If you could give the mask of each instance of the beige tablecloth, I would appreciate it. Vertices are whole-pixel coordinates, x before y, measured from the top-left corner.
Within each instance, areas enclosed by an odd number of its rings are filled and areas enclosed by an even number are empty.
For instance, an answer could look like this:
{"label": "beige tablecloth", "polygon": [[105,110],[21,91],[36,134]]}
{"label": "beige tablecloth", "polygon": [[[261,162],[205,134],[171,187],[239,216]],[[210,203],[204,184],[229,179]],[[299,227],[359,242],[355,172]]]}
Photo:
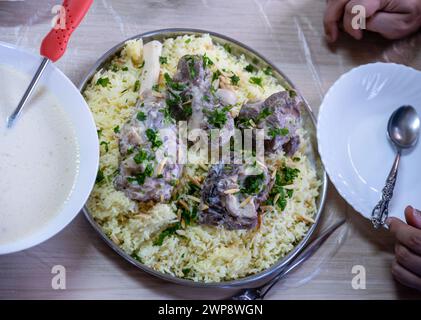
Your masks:
{"label": "beige tablecloth", "polygon": [[[73,35],[66,54],[56,65],[77,85],[86,71],[106,50],[129,36],[152,30],[173,27],[201,28],[230,36],[257,50],[284,71],[303,93],[316,113],[326,91],[339,76],[356,66],[376,61],[391,61],[404,63],[421,70],[420,40],[418,35],[403,41],[389,42],[371,34],[359,43],[344,35],[335,46],[327,46],[323,37],[323,22],[324,0],[113,0],[96,0],[86,18]],[[18,253],[0,257],[0,298],[103,298],[146,299],[219,298],[226,297],[233,291],[184,288],[153,278],[125,262],[104,243],[80,214],[64,231],[48,241],[34,248]],[[369,223],[352,210],[331,185],[321,225],[325,226],[345,215],[348,219],[347,225],[341,229],[301,268],[275,287],[268,298],[273,299],[339,299],[420,298],[421,294],[401,286],[391,278],[390,267],[393,257],[393,241],[386,231],[374,231]],[[0,1],[0,41],[11,43],[37,53],[42,38],[49,30],[52,17],[51,8],[59,2],[48,0],[27,0],[16,2]],[[66,267],[66,290],[54,290],[50,284],[54,276],[51,272],[54,264]],[[366,269],[366,289],[352,289],[353,269],[358,264]]]}

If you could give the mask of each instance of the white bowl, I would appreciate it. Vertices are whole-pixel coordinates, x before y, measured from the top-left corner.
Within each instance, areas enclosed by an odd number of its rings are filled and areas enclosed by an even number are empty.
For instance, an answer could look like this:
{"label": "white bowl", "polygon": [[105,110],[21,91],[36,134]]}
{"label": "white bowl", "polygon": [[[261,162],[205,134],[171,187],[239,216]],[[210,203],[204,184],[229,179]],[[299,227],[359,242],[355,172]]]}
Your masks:
{"label": "white bowl", "polygon": [[[388,119],[395,109],[403,105],[413,105],[421,117],[421,72],[405,66],[388,63],[375,63],[358,67],[343,75],[330,89],[326,95],[319,111],[318,128],[318,137],[319,151],[327,173],[339,192],[353,208],[367,218],[371,218],[371,212],[381,197],[381,191],[385,183],[386,178],[392,166],[395,155],[395,151],[388,139],[386,132]],[[390,204],[390,216],[394,216],[404,220],[404,208],[409,205],[421,208],[421,145],[417,145],[411,152],[405,152],[400,165],[394,196]]]}
{"label": "white bowl", "polygon": [[[48,239],[56,234],[69,224],[79,212],[85,203],[94,185],[98,167],[99,159],[99,147],[95,123],[86,102],[72,82],[58,69],[53,64],[49,64],[46,69],[38,85],[42,85],[49,89],[59,100],[63,109],[69,117],[75,129],[76,138],[80,149],[80,166],[78,175],[75,182],[74,189],[69,198],[59,213],[54,216],[44,227],[26,237],[14,242],[0,245],[0,254],[10,253],[26,249],[36,245]],[[30,76],[34,74],[41,61],[40,57],[26,52],[11,45],[0,42],[0,63],[10,66]]]}

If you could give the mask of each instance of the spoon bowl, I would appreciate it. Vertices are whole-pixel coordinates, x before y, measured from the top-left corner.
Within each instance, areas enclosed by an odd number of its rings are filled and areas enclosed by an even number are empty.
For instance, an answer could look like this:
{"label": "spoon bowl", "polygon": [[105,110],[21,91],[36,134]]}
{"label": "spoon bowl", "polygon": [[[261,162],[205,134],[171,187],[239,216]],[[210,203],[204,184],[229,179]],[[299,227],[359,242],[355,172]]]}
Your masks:
{"label": "spoon bowl", "polygon": [[420,129],[420,119],[414,107],[410,106],[402,106],[395,111],[391,116],[388,123],[388,135],[393,144],[399,149],[406,149],[414,147],[417,143],[419,139]]}

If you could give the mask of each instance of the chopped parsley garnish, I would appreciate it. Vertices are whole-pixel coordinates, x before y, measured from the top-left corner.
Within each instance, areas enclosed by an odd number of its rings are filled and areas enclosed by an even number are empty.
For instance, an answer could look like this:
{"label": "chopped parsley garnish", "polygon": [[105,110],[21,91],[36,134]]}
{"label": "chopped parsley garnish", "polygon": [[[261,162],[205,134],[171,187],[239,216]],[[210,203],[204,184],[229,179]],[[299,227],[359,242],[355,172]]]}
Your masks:
{"label": "chopped parsley garnish", "polygon": [[139,67],[140,69],[144,67],[145,63],[145,61],[143,61],[141,65]]}
{"label": "chopped parsley garnish", "polygon": [[153,149],[159,148],[163,143],[159,136],[159,133],[156,131],[150,128],[148,128],[145,133],[152,146]]}
{"label": "chopped parsley garnish", "polygon": [[119,93],[123,94],[128,91],[127,87],[126,89],[123,90]]}
{"label": "chopped parsley garnish", "polygon": [[99,169],[97,173],[96,179],[95,181],[97,184],[102,182],[105,178],[104,171],[103,173],[102,169]]}
{"label": "chopped parsley garnish", "polygon": [[227,113],[231,108],[231,106],[225,106],[225,107],[218,109],[212,110],[214,111],[209,112],[208,117],[208,122],[215,127],[221,129],[226,123],[228,119],[227,117]]}
{"label": "chopped parsley garnish", "polygon": [[113,130],[115,132],[113,133],[117,133],[116,134],[120,132],[120,128],[117,124],[116,128],[115,126]]}
{"label": "chopped parsley garnish", "polygon": [[196,73],[194,57],[190,56],[187,59],[188,66],[189,70],[190,78],[193,79],[196,77]]}
{"label": "chopped parsley garnish", "polygon": [[247,176],[245,179],[243,183],[243,187],[241,188],[241,192],[248,195],[254,195],[258,194],[261,190],[263,186],[264,179],[264,175],[263,173],[259,175]]}
{"label": "chopped parsley garnish", "polygon": [[106,153],[109,151],[109,142],[104,141],[100,142],[100,145],[105,147],[104,148],[104,149]]}
{"label": "chopped parsley garnish", "polygon": [[179,230],[181,226],[180,227],[180,223],[177,223],[169,227],[160,233],[158,237],[153,243],[153,245],[157,246],[161,246],[166,238],[175,234],[177,230]]}
{"label": "chopped parsley garnish", "polygon": [[204,53],[203,60],[203,64],[205,68],[209,66],[212,66],[214,64],[212,60],[205,54]]}
{"label": "chopped parsley garnish", "polygon": [[189,38],[185,40],[185,43],[188,44],[191,42],[191,38]]}
{"label": "chopped parsley garnish", "polygon": [[295,162],[298,162],[302,159],[299,157],[294,157],[292,160]]}
{"label": "chopped parsley garnish", "polygon": [[127,155],[131,155],[134,151],[134,148],[133,147],[129,147],[127,150]]}
{"label": "chopped parsley garnish", "polygon": [[136,92],[140,89],[140,81],[138,80],[136,80],[134,86],[133,91]]}
{"label": "chopped parsley garnish", "polygon": [[191,268],[183,268],[182,270],[183,274],[185,277],[188,276],[191,271]]}
{"label": "chopped parsley garnish", "polygon": [[270,109],[266,107],[267,108],[265,108],[260,112],[256,118],[256,122],[258,123],[262,120],[266,119],[268,116],[272,115],[272,111],[268,110]]}
{"label": "chopped parsley garnish", "polygon": [[231,78],[230,76],[231,82],[233,85],[238,85],[238,84],[240,80],[240,78],[236,75],[234,74]]}
{"label": "chopped parsley garnish", "polygon": [[172,119],[171,114],[169,108],[165,107],[167,108],[163,108],[158,111],[161,112],[164,116],[165,120],[171,123],[173,122],[173,117]]}
{"label": "chopped parsley garnish", "polygon": [[141,121],[145,121],[147,117],[146,116],[144,112],[140,111],[137,113],[136,119],[137,117],[137,120]]}
{"label": "chopped parsley garnish", "polygon": [[167,57],[160,56],[159,58],[160,64],[167,64],[168,62],[168,61]]}
{"label": "chopped parsley garnish", "polygon": [[268,133],[268,135],[272,138],[274,138],[278,136],[285,136],[289,134],[289,132],[288,128],[271,128]]}
{"label": "chopped parsley garnish", "polygon": [[114,64],[113,64],[111,68],[111,69],[113,72],[117,72],[119,70],[118,65]]}
{"label": "chopped parsley garnish", "polygon": [[144,162],[144,161],[148,159],[148,153],[144,150],[140,150],[133,158],[136,164],[140,164]]}
{"label": "chopped parsley garnish", "polygon": [[263,70],[264,74],[268,75],[269,76],[273,75],[273,71],[271,67],[267,66],[269,67],[267,67]]}
{"label": "chopped parsley garnish", "polygon": [[262,86],[262,78],[258,77],[251,77],[249,81],[250,81],[250,83],[260,86]]}
{"label": "chopped parsley garnish", "polygon": [[254,66],[250,64],[246,66],[245,69],[247,71],[251,73],[255,70]]}
{"label": "chopped parsley garnish", "polygon": [[156,84],[152,86],[152,90],[158,92],[159,92],[159,84]]}
{"label": "chopped parsley garnish", "polygon": [[122,69],[122,71],[128,71],[128,67],[126,66],[125,65]]}
{"label": "chopped parsley garnish", "polygon": [[297,95],[296,91],[292,89],[288,90],[288,91],[290,98],[295,98]]}
{"label": "chopped parsley garnish", "polygon": [[[291,185],[298,176],[299,172],[299,169],[287,167],[283,167],[276,175],[275,182],[270,192],[270,198],[272,199],[267,202],[272,205],[276,205],[283,211],[286,207],[287,203],[287,199],[292,197],[294,190],[285,188],[285,186]],[[273,204],[273,201],[278,194],[277,202]]]}
{"label": "chopped parsley garnish", "polygon": [[102,135],[103,129],[101,128],[102,129],[98,129],[97,132],[98,137],[99,139]]}
{"label": "chopped parsley garnish", "polygon": [[168,73],[165,73],[164,76],[164,78],[168,87],[176,91],[183,91],[186,87],[184,84],[175,82]]}
{"label": "chopped parsley garnish", "polygon": [[202,99],[204,100],[202,101],[209,102],[210,102],[210,97],[208,95],[204,95]]}
{"label": "chopped parsley garnish", "polygon": [[300,174],[300,170],[296,168],[284,167],[281,171],[279,174],[278,172],[277,179],[279,175],[279,182],[283,184],[281,185],[291,185],[294,181],[296,177],[297,179],[299,172]]}
{"label": "chopped parsley garnish", "polygon": [[96,85],[101,85],[103,87],[107,87],[110,83],[110,81],[108,77],[104,77],[106,78],[99,78],[96,83]]}
{"label": "chopped parsley garnish", "polygon": [[184,220],[186,225],[191,225],[191,223],[195,222],[197,218],[197,208],[195,207],[193,207],[193,209],[189,211],[184,208],[182,208],[181,214],[181,218]]}
{"label": "chopped parsley garnish", "polygon": [[143,185],[147,177],[151,177],[153,174],[154,170],[151,164],[147,164],[147,165],[143,172],[138,174],[133,177],[129,177],[127,178],[128,182],[132,183],[135,182],[139,185]]}
{"label": "chopped parsley garnish", "polygon": [[232,49],[230,45],[227,43],[226,42],[223,46],[223,47],[227,52],[231,54],[232,53]]}
{"label": "chopped parsley garnish", "polygon": [[218,79],[219,79],[220,75],[221,77],[221,72],[218,70],[217,70],[213,73],[212,78],[212,82],[213,82]]}

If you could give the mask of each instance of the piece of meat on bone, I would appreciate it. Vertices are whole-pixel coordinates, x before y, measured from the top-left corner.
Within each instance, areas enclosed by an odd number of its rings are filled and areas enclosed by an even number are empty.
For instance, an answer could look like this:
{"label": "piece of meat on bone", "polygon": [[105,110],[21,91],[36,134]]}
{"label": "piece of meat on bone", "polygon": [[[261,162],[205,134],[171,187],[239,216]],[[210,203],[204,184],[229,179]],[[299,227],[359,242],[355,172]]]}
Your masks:
{"label": "piece of meat on bone", "polygon": [[292,156],[297,150],[300,143],[299,135],[297,134],[297,130],[300,126],[300,109],[302,102],[297,96],[293,96],[287,91],[282,91],[272,95],[265,100],[249,103],[243,106],[238,117],[238,126],[243,129],[250,128],[265,129],[264,141],[265,153],[266,155],[283,150],[287,156]]}
{"label": "piece of meat on bone", "polygon": [[167,88],[167,101],[172,117],[178,121],[182,120],[189,121],[189,129],[200,129],[208,131],[211,129],[219,129],[221,143],[226,144],[234,133],[234,120],[230,112],[231,105],[235,103],[235,95],[231,92],[221,92],[212,90],[212,74],[208,67],[204,64],[204,57],[200,55],[186,55],[179,59],[176,73],[172,80],[168,75],[166,76]]}
{"label": "piece of meat on bone", "polygon": [[172,194],[175,182],[180,178],[183,169],[182,165],[177,163],[177,129],[172,120],[165,116],[165,100],[156,98],[149,93],[145,93],[145,99],[138,103],[133,116],[121,129],[119,135],[120,162],[119,167],[119,173],[114,181],[114,185],[117,190],[123,191],[128,198],[139,201],[144,202],[152,201],[156,202],[169,200]]}
{"label": "piece of meat on bone", "polygon": [[199,216],[199,223],[207,225],[222,226],[228,230],[251,229],[255,228],[258,222],[258,210],[262,202],[266,201],[271,185],[269,173],[266,167],[257,165],[235,164],[219,164],[211,166],[208,175],[204,182],[201,193],[201,202]]}

